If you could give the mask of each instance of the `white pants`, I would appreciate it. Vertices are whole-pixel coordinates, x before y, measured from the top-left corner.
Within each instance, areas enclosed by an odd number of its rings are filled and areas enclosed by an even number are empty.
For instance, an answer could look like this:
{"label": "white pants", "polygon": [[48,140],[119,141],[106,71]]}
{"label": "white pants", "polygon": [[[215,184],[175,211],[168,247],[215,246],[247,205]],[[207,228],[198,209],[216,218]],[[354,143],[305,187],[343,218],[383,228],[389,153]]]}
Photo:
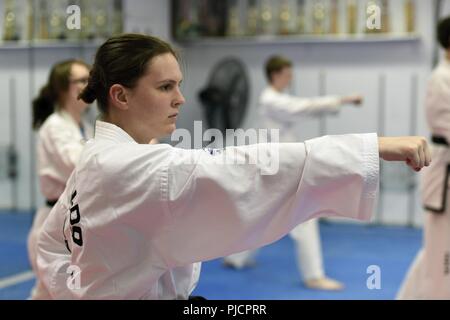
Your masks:
{"label": "white pants", "polygon": [[[320,278],[324,276],[324,272],[318,221],[317,219],[312,219],[299,225],[290,232],[289,234],[294,241],[295,245],[297,264],[304,281],[312,279]],[[250,250],[231,255],[224,258],[225,262],[239,268],[248,265],[256,254],[258,250]]]}
{"label": "white pants", "polygon": [[37,242],[40,231],[51,209],[50,207],[44,206],[38,210],[35,217],[31,228],[29,233],[27,242],[28,248],[28,254],[30,263],[34,272],[36,276],[36,282],[34,287],[31,292],[31,299],[52,299],[47,289],[43,285],[38,276],[37,271]]}
{"label": "white pants", "polygon": [[447,204],[447,209],[445,213],[439,214],[428,212],[426,213],[424,231],[424,243],[423,247],[418,253],[397,295],[397,299],[450,299],[450,204]]}

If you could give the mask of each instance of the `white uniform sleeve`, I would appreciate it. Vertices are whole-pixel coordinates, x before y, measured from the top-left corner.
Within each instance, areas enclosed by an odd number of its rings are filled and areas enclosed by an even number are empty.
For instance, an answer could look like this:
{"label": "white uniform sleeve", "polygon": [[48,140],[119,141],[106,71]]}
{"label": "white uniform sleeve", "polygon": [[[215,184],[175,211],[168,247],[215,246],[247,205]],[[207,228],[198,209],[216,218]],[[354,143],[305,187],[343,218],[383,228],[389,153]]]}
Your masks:
{"label": "white uniform sleeve", "polygon": [[[224,165],[210,160],[218,156],[212,156],[204,151],[175,150],[167,167],[167,175],[162,178],[162,193],[166,200],[170,223],[153,240],[159,252],[163,252],[168,266],[180,266],[189,263],[207,260],[262,246],[279,239],[300,223],[315,217],[328,216],[338,216],[366,220],[370,218],[377,192],[379,168],[378,143],[376,134],[328,136],[310,140],[304,143],[279,144],[279,171],[272,175],[264,175],[260,173],[272,170],[264,164],[253,165],[233,164]],[[263,154],[269,150],[268,144],[229,148],[224,153],[236,152],[239,159],[250,158],[255,154],[255,149]]]}
{"label": "white uniform sleeve", "polygon": [[284,122],[288,122],[292,121],[292,117],[296,117],[308,115],[317,115],[325,112],[334,113],[338,112],[341,101],[339,97],[335,96],[330,96],[310,98],[302,98],[286,94],[276,94],[272,93],[262,95],[260,102],[264,109],[270,117],[276,120]]}
{"label": "white uniform sleeve", "polygon": [[45,131],[40,134],[40,138],[47,148],[52,148],[53,153],[59,164],[60,174],[65,174],[65,179],[66,181],[69,177],[79,159],[81,153],[84,147],[84,141],[78,136],[74,136],[73,130],[68,130],[64,124],[51,123]]}

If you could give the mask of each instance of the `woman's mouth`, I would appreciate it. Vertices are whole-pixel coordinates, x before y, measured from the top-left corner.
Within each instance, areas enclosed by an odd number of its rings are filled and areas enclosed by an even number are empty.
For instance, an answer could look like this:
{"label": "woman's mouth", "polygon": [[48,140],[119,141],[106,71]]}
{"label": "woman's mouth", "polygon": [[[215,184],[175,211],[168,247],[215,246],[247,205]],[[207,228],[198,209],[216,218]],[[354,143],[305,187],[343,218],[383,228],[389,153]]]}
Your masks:
{"label": "woman's mouth", "polygon": [[169,118],[171,118],[172,119],[177,117],[178,113],[176,114],[174,114],[168,117]]}

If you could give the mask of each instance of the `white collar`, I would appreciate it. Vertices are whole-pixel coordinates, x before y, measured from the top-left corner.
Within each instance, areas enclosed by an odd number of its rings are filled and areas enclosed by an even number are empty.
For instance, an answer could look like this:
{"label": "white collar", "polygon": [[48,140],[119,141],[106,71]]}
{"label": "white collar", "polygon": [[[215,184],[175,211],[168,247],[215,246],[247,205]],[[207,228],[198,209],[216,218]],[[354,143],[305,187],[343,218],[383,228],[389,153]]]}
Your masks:
{"label": "white collar", "polygon": [[129,134],[119,127],[111,123],[97,120],[95,124],[95,128],[94,139],[99,140],[108,140],[116,142],[130,142],[137,143]]}
{"label": "white collar", "polygon": [[272,92],[276,93],[277,94],[285,94],[285,93],[284,89],[283,91],[279,91],[271,85],[270,85],[266,88]]}
{"label": "white collar", "polygon": [[65,110],[63,109],[58,109],[56,112],[56,114],[60,116],[61,118],[70,123],[77,128],[79,128],[79,125],[72,116],[72,115]]}

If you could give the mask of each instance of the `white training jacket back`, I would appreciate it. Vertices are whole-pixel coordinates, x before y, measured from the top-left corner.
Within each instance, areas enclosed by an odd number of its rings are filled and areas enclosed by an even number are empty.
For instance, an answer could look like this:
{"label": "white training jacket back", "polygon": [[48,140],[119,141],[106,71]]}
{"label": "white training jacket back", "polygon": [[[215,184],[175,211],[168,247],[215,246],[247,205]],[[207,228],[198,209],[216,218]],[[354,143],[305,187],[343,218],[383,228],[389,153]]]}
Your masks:
{"label": "white training jacket back", "polygon": [[[328,136],[307,141],[303,143],[263,144],[228,148],[215,152],[178,149],[165,144],[150,145],[138,144],[124,131],[113,124],[97,121],[95,138],[87,143],[79,163],[70,178],[64,193],[49,215],[39,240],[38,261],[39,275],[55,299],[188,299],[198,280],[200,262],[263,246],[279,239],[300,223],[312,218],[323,216],[338,216],[366,220],[370,220],[378,188],[379,165],[378,142],[376,134]],[[258,161],[262,154],[280,162],[278,172],[268,175],[267,161]],[[222,161],[224,156],[241,162],[235,163]]]}
{"label": "white training jacket back", "polygon": [[[44,197],[49,200],[57,200],[64,190],[66,183],[76,164],[83,148],[86,140],[82,135],[79,126],[69,113],[64,110],[60,110],[50,115],[39,129],[37,147],[37,157],[38,161],[37,166],[40,188]],[[86,137],[89,138],[93,137],[92,127],[84,121],[83,123]]]}

